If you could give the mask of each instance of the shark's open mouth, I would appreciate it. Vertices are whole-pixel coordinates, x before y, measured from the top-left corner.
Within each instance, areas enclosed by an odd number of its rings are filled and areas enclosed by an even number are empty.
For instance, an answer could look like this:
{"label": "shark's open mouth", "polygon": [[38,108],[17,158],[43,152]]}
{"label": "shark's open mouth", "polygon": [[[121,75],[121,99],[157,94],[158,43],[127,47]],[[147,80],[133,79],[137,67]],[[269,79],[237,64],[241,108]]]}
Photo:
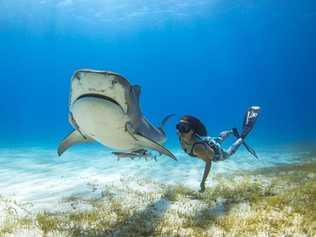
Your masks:
{"label": "shark's open mouth", "polygon": [[109,101],[115,104],[121,108],[122,110],[123,111],[124,111],[122,107],[118,102],[111,98],[104,95],[97,94],[91,93],[87,93],[89,94],[84,94],[78,97],[76,100],[77,101],[83,98],[90,97],[92,97],[107,100],[105,101]]}

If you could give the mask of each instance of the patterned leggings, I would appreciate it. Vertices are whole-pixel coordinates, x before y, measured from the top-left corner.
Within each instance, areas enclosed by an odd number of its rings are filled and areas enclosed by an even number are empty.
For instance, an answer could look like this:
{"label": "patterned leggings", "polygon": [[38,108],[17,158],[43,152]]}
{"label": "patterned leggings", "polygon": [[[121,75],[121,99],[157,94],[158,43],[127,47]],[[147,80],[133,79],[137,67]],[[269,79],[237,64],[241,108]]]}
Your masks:
{"label": "patterned leggings", "polygon": [[[236,153],[236,152],[239,148],[243,142],[243,140],[242,138],[238,138],[227,150],[221,148],[222,156],[221,155],[221,160],[224,160],[228,158],[234,154]],[[222,144],[224,141],[228,136],[233,134],[233,131],[231,130],[227,130],[222,132],[221,132],[218,138],[216,139],[219,144]]]}

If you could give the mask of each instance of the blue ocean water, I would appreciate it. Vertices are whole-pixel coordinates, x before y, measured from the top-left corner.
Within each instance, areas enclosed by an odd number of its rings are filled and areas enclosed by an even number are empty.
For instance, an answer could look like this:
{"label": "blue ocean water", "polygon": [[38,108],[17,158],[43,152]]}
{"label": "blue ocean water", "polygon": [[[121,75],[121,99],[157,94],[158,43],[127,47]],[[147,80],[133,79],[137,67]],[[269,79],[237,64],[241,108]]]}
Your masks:
{"label": "blue ocean water", "polygon": [[[198,116],[207,126],[211,135],[215,135],[223,129],[240,126],[244,111],[251,105],[260,105],[263,109],[262,115],[250,139],[256,144],[278,144],[315,141],[316,101],[315,97],[316,71],[315,63],[316,55],[316,3],[310,0],[301,1],[291,0],[285,2],[279,1],[213,1],[209,0],[193,1],[170,0],[166,1],[131,1],[37,0],[27,1],[0,1],[0,33],[1,107],[0,128],[2,145],[18,144],[33,145],[43,144],[55,146],[70,129],[67,118],[70,77],[75,70],[82,68],[109,70],[122,74],[134,84],[142,85],[141,103],[145,115],[157,125],[167,113],[175,113],[179,116],[186,114]],[[175,119],[168,126],[169,139],[176,144],[175,128]]]}
{"label": "blue ocean water", "polygon": [[[218,165],[211,175],[212,179],[218,174],[301,161],[307,150],[291,153],[288,148],[298,145],[314,143],[316,139],[316,100],[315,96],[316,76],[316,3],[312,0],[290,0],[286,1],[264,0],[253,1],[247,0],[228,1],[224,0],[167,0],[163,1],[151,0],[92,0],[0,0],[0,69],[1,73],[0,114],[0,190],[2,195],[24,201],[36,201],[48,204],[55,197],[81,191],[86,183],[102,184],[130,176],[152,178],[158,182],[172,184],[179,183],[198,188],[204,164],[197,160],[187,158],[180,150],[175,131],[175,125],[180,115],[189,114],[197,116],[205,123],[211,136],[215,136],[224,129],[241,126],[244,113],[250,105],[262,106],[262,113],[248,141],[253,145],[262,157],[260,162],[251,159],[244,149],[233,158]],[[167,146],[180,158],[178,163],[163,158],[156,163],[124,160],[118,163],[103,146],[83,145],[68,150],[62,159],[57,158],[56,150],[59,143],[71,130],[68,120],[68,101],[70,90],[70,79],[74,71],[82,68],[114,71],[128,78],[131,83],[142,85],[141,102],[142,110],[149,120],[158,125],[165,115],[172,113],[177,115],[167,126],[168,141]]]}

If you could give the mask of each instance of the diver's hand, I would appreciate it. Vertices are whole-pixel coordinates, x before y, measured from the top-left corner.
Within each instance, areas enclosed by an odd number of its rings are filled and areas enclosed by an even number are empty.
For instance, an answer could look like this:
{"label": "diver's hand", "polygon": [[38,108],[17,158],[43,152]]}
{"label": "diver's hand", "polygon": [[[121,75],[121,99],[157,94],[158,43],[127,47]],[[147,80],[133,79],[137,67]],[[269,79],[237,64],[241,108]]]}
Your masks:
{"label": "diver's hand", "polygon": [[200,185],[200,191],[198,192],[203,193],[205,190],[205,185],[206,184],[202,183]]}

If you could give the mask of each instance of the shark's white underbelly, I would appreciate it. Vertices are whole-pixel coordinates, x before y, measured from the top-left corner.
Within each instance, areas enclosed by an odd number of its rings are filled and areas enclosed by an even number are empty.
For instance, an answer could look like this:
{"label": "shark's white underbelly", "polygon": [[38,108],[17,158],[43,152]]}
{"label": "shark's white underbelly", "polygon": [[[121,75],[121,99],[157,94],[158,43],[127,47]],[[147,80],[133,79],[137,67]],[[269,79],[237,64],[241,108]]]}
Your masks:
{"label": "shark's white underbelly", "polygon": [[76,101],[75,101],[71,107],[71,111],[74,118],[81,132],[86,135],[94,139],[104,145],[113,148],[123,150],[131,150],[136,148],[137,146],[135,139],[125,130],[125,125],[128,120],[128,118],[124,112],[122,111],[121,107],[113,102],[101,98],[93,97],[84,97]]}

